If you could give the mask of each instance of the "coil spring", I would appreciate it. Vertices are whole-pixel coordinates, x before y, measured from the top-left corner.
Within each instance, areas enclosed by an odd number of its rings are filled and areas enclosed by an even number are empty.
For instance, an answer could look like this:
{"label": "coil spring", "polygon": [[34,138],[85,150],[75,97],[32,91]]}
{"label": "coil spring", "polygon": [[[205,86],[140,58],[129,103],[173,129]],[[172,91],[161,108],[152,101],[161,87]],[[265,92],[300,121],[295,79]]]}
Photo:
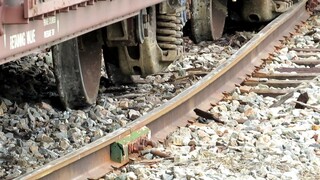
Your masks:
{"label": "coil spring", "polygon": [[182,11],[175,14],[157,14],[157,29],[156,31],[157,35],[157,39],[159,47],[163,50],[175,50],[183,46],[183,27],[186,21],[186,17],[185,11]]}

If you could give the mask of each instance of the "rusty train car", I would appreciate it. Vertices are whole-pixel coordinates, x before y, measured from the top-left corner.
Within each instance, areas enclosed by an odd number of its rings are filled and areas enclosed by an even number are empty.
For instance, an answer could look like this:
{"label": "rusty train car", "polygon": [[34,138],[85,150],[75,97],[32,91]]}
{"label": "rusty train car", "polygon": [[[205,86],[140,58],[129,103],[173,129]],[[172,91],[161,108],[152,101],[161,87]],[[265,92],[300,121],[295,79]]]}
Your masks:
{"label": "rusty train car", "polygon": [[281,13],[288,10],[295,2],[295,0],[0,0],[0,65],[12,61],[38,50],[51,48],[53,58],[56,80],[60,96],[65,107],[77,108],[89,105],[95,102],[98,92],[100,77],[100,71],[103,57],[110,80],[116,83],[130,82],[130,75],[138,74],[144,76],[160,71],[174,61],[182,56],[183,50],[183,28],[188,20],[191,28],[191,36],[195,42],[219,38],[222,34],[226,17],[232,19],[253,22],[269,21]]}

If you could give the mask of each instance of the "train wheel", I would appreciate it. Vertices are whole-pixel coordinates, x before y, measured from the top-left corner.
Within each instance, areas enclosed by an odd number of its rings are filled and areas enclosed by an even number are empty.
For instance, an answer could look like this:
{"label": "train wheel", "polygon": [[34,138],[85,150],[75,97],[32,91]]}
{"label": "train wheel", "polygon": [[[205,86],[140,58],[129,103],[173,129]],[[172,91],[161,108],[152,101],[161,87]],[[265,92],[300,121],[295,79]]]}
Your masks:
{"label": "train wheel", "polygon": [[192,39],[197,43],[201,42],[202,41],[216,39],[220,38],[222,35],[225,23],[225,19],[227,15],[227,1],[225,0],[193,0],[191,6],[191,23]]}
{"label": "train wheel", "polygon": [[102,54],[101,45],[98,40],[95,32],[92,32],[77,38],[72,39],[54,46],[52,48],[52,53],[54,61],[54,65],[55,75],[60,96],[62,102],[66,108],[79,108],[87,106],[94,103],[96,99],[98,92],[101,73],[101,60]]}

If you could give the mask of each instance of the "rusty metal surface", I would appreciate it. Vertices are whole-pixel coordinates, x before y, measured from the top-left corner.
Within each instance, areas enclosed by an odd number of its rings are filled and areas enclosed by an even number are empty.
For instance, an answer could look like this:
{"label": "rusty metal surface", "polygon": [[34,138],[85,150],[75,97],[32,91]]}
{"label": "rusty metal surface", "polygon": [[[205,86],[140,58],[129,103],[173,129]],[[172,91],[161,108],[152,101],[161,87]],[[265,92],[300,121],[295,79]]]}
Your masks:
{"label": "rusty metal surface", "polygon": [[210,1],[210,19],[211,23],[210,23],[212,38],[215,40],[221,37],[223,33],[225,22],[228,12],[227,11],[227,2],[229,1],[221,0],[213,0],[215,1]]}
{"label": "rusty metal surface", "polygon": [[283,14],[280,16],[267,26],[252,39],[226,62],[217,69],[206,76],[200,81],[193,88],[189,89],[170,101],[175,108],[175,110],[169,110],[169,107],[167,113],[160,118],[161,120],[154,121],[147,126],[152,130],[153,138],[160,139],[164,138],[164,132],[169,132],[178,126],[183,126],[186,122],[188,117],[191,118],[195,117],[193,110],[196,107],[203,110],[209,109],[211,103],[215,103],[222,98],[222,92],[227,92],[235,88],[235,84],[240,84],[247,75],[252,73],[256,66],[262,64],[262,59],[268,57],[270,52],[272,52],[275,48],[273,47],[281,43],[275,39],[283,39],[283,36],[294,30],[295,24],[308,18],[309,14],[305,9],[305,5],[306,1],[304,0],[297,4],[293,10]]}
{"label": "rusty metal surface", "polygon": [[164,0],[151,0],[147,1],[143,0],[135,0],[135,4],[130,0],[114,0],[112,1],[108,0],[106,1],[97,1],[92,5],[84,7],[78,7],[77,10],[71,10],[65,13],[59,13],[52,16],[48,16],[38,20],[30,20],[28,24],[4,24],[3,27],[4,34],[0,38],[0,64],[8,62],[29,54],[34,51],[45,48],[91,31],[138,14],[140,10],[149,6],[162,2]]}
{"label": "rusty metal surface", "polygon": [[316,10],[320,3],[318,0],[308,0],[307,4],[307,8],[312,12]]}
{"label": "rusty metal surface", "polygon": [[29,19],[27,19],[23,18],[23,7],[21,6],[7,6],[3,7],[3,14],[2,23],[5,24],[27,24],[29,21]]}
{"label": "rusty metal surface", "polygon": [[[0,0],[0,21],[1,19],[2,21],[3,11],[3,0]],[[3,27],[1,20],[0,22],[0,38],[2,36],[4,32],[3,31]]]}
{"label": "rusty metal surface", "polygon": [[275,39],[282,39],[283,35],[287,34],[294,29],[294,25],[301,20],[305,20],[310,16],[305,10],[305,1],[301,1],[292,11],[283,14],[266,27],[235,54],[217,69],[213,71],[197,83],[165,104],[154,110],[142,117],[122,128],[76,151],[50,163],[41,168],[22,177],[22,179],[81,179],[98,177],[102,175],[110,169],[113,164],[114,166],[121,165],[110,161],[109,145],[136,130],[146,125],[150,128],[153,139],[163,139],[167,134],[178,126],[186,125],[189,118],[196,118],[193,109],[196,107],[203,110],[207,110],[210,106],[210,102],[212,103],[216,102],[222,98],[222,92],[233,90],[235,85],[242,82],[246,75],[252,73],[256,66],[262,63],[261,58],[267,57],[269,52],[274,51],[274,46],[280,42]]}
{"label": "rusty metal surface", "polygon": [[273,48],[281,42],[275,40],[280,40],[281,39],[290,32],[293,32],[296,24],[307,19],[310,15],[305,8],[306,0],[304,0],[294,6],[293,10],[285,13],[278,17],[260,32],[226,62],[217,68],[217,69],[206,76],[194,86],[185,91],[170,101],[166,110],[163,110],[163,114],[160,118],[155,113],[154,115],[157,120],[152,122],[147,125],[151,130],[154,139],[165,139],[166,133],[173,131],[176,127],[185,125],[187,121],[196,117],[193,109],[196,107],[203,110],[207,110],[212,106],[209,104],[213,104],[217,102],[223,97],[222,92],[228,92],[234,89],[235,84],[239,84],[250,74],[255,70],[256,66],[261,65],[263,61],[261,59],[266,59],[275,48]]}
{"label": "rusty metal surface", "polygon": [[101,60],[102,54],[101,45],[98,39],[96,32],[91,32],[77,38],[72,39],[59,44],[60,45],[53,46],[52,51],[52,55],[54,68],[54,72],[56,80],[57,88],[62,102],[64,107],[71,108],[85,107],[96,102],[96,98],[98,93],[99,85],[101,74],[100,70],[101,68]]}
{"label": "rusty metal surface", "polygon": [[24,0],[24,16],[25,18],[29,18],[37,16],[50,12],[58,10],[64,8],[87,2],[92,2],[89,4],[93,4],[95,2],[92,0],[49,0],[42,2],[40,2],[32,0]]}
{"label": "rusty metal surface", "polygon": [[289,72],[304,73],[320,73],[320,68],[313,67],[315,68],[276,68],[275,70],[279,72]]}

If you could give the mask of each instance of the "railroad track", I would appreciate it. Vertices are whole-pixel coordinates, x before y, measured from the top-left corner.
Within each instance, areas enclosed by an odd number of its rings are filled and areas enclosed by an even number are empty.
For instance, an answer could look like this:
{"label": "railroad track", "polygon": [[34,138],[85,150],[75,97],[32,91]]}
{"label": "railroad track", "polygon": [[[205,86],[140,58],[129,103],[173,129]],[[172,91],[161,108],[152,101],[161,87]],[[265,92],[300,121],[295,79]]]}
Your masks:
{"label": "railroad track", "polygon": [[[268,60],[262,60],[268,58],[270,53],[280,44],[279,40],[295,31],[300,24],[308,18],[310,14],[305,9],[305,0],[294,6],[292,10],[280,16],[267,26],[260,32],[235,54],[215,70],[210,73],[197,83],[163,105],[131,123],[125,127],[117,130],[70,154],[49,163],[42,167],[20,177],[20,179],[75,179],[98,178],[115,167],[119,167],[128,162],[128,158],[124,152],[136,150],[133,146],[126,142],[129,139],[137,139],[137,134],[147,136],[151,132],[152,136],[151,140],[162,140],[178,126],[185,126],[191,120],[195,120],[198,116],[192,111],[196,108],[206,111],[212,107],[211,105],[219,101],[224,97],[223,93],[233,91],[236,84],[240,84],[240,89],[244,91],[251,92],[251,91],[263,94],[271,94],[276,95],[289,93],[293,90],[279,90],[267,89],[262,92],[250,86],[255,86],[258,84],[262,84],[270,86],[287,87],[288,85],[297,86],[308,77],[312,78],[316,76],[319,71],[315,69],[311,74],[308,69],[308,74],[300,75],[289,73],[273,74],[264,72],[256,71],[249,79],[248,76],[264,63],[268,63]],[[301,49],[301,57],[311,53],[313,49]],[[297,71],[297,69],[280,69],[279,72]],[[114,148],[118,148],[117,155],[113,155],[109,152]],[[302,62],[303,63],[315,64],[314,61]],[[281,81],[284,79],[291,79],[291,81]],[[116,158],[119,162],[111,161]],[[300,71],[305,71],[302,67]],[[245,79],[247,80],[242,84]]]}
{"label": "railroad track", "polygon": [[[288,67],[290,68],[283,67],[274,69],[277,72],[262,72],[258,70],[251,75],[253,76],[249,78],[242,84],[245,85],[239,88],[244,92],[254,92],[258,94],[270,96],[274,97],[290,93],[294,90],[294,88],[298,86],[302,83],[307,83],[312,81],[312,79],[320,75],[320,69],[316,65],[320,64],[319,60],[314,55],[320,50],[314,47],[308,47],[306,48],[292,48],[291,50],[298,52],[295,60],[290,61],[295,64],[300,65],[300,67]],[[266,85],[267,88],[262,88],[258,89],[250,88],[259,85]],[[266,64],[273,62],[271,57],[270,59],[266,60]]]}

